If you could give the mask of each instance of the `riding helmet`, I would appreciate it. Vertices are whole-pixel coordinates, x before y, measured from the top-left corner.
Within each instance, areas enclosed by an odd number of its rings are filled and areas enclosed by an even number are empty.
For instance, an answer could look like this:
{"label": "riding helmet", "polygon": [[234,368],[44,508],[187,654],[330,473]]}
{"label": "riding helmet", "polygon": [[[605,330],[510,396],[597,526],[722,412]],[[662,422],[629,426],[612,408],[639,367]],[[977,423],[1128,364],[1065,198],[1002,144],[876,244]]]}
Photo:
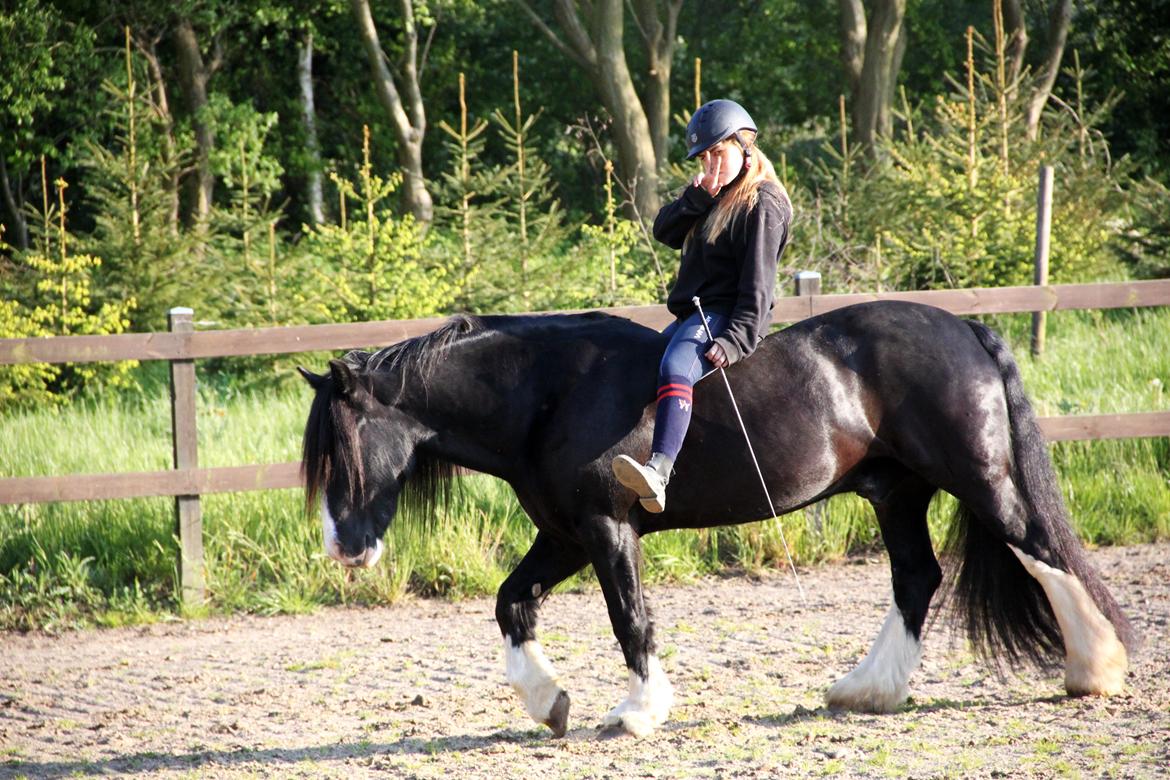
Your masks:
{"label": "riding helmet", "polygon": [[734,101],[725,99],[717,99],[704,104],[694,113],[687,126],[687,159],[692,159],[713,145],[744,129],[756,132],[757,128],[751,117],[743,107]]}

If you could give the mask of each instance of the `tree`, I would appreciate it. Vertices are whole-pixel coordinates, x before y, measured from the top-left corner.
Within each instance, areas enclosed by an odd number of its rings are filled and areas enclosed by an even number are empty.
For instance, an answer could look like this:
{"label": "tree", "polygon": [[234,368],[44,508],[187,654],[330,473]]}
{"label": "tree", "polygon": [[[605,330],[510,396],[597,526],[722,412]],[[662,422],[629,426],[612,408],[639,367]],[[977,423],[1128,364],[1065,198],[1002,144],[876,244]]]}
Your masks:
{"label": "tree", "polygon": [[312,224],[321,224],[324,219],[322,172],[320,150],[316,122],[316,114],[312,76],[313,48],[313,31],[310,26],[302,32],[297,48],[297,75],[301,107],[301,113],[305,134],[305,149],[308,160],[306,194],[308,213]]}
{"label": "tree", "polygon": [[38,177],[29,173],[43,154],[55,159],[61,155],[58,146],[60,126],[71,114],[85,117],[92,109],[93,90],[87,89],[92,79],[94,31],[83,23],[67,23],[68,16],[38,0],[19,0],[0,11],[0,59],[5,65],[0,71],[0,192],[7,229],[3,237],[17,249],[28,249],[29,231],[26,214],[26,200]]}
{"label": "tree", "polygon": [[1091,82],[1103,88],[1117,88],[1124,96],[1102,128],[1109,140],[1111,149],[1118,155],[1132,155],[1145,172],[1160,177],[1163,182],[1170,181],[1170,113],[1165,110],[1166,95],[1170,92],[1170,0],[1094,0],[1078,6],[1077,24],[1070,31],[1069,48],[1079,52],[1081,61],[1091,76]]}
{"label": "tree", "polygon": [[851,123],[854,137],[861,146],[872,153],[876,137],[889,137],[892,130],[892,107],[897,79],[906,45],[904,22],[906,0],[874,0],[868,22],[862,0],[839,0],[842,55],[852,98]]}
{"label": "tree", "polygon": [[214,133],[208,117],[208,81],[212,73],[218,69],[221,59],[217,54],[210,63],[205,63],[193,24],[188,18],[181,18],[173,30],[173,38],[177,53],[179,82],[194,129],[197,150],[195,175],[190,179],[191,185],[189,220],[194,223],[206,223],[211,211],[214,186],[214,178],[211,168],[211,157],[215,144]]}
{"label": "tree", "polygon": [[1048,16],[1047,43],[1042,63],[1036,74],[1035,84],[1027,108],[1026,117],[1028,138],[1036,138],[1042,112],[1047,103],[1060,70],[1060,66],[1071,23],[1073,8],[1072,0],[1052,0]]}
{"label": "tree", "polygon": [[422,162],[422,148],[426,130],[426,112],[420,89],[420,59],[418,49],[418,27],[413,0],[400,0],[402,29],[405,40],[405,55],[397,73],[393,73],[381,45],[368,0],[351,0],[351,6],[370,68],[376,94],[391,123],[398,145],[398,158],[403,173],[402,194],[405,207],[421,225],[426,226],[433,220],[434,212],[432,198],[426,187]]}
{"label": "tree", "polygon": [[554,14],[564,37],[557,34],[525,0],[515,0],[538,28],[556,47],[589,76],[598,98],[613,119],[612,130],[624,179],[633,191],[633,204],[641,219],[652,218],[660,206],[659,172],[666,169],[669,131],[669,83],[676,38],[677,20],[684,0],[665,0],[665,22],[657,0],[642,0],[632,3],[636,25],[646,48],[649,82],[644,103],[638,96],[627,61],[624,40],[624,5],[622,0],[597,0],[593,2],[555,1]]}

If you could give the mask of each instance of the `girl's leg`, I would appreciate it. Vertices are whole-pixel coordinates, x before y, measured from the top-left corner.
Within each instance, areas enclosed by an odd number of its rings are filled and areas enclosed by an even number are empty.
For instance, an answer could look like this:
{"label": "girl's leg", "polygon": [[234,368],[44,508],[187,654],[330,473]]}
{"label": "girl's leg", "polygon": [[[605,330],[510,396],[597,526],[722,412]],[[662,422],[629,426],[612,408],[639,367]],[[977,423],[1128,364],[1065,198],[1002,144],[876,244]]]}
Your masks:
{"label": "girl's leg", "polygon": [[[707,335],[697,311],[680,324],[673,334],[660,364],[655,427],[652,452],[662,454],[672,465],[680,451],[691,419],[693,386],[702,377],[715,369],[704,355],[709,346]],[[713,334],[719,334],[726,326],[728,317],[720,312],[706,311],[707,325]]]}
{"label": "girl's leg", "polygon": [[[613,468],[618,480],[637,493],[644,508],[652,512],[662,512],[665,505],[665,490],[674,462],[681,448],[692,415],[692,392],[694,383],[715,369],[703,355],[710,345],[698,312],[683,321],[674,323],[666,331],[671,337],[660,365],[655,427],[651,457],[645,466],[624,455],[614,459]],[[713,334],[719,334],[726,326],[728,317],[720,312],[707,311],[707,325]]]}

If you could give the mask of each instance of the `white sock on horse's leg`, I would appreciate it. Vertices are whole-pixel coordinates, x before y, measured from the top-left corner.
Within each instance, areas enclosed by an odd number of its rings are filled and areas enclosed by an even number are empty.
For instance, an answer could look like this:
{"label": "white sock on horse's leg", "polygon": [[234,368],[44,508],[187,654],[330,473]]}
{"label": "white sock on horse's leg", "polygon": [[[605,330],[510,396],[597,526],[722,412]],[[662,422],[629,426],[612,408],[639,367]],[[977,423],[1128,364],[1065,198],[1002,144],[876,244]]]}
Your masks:
{"label": "white sock on horse's leg", "polygon": [[1037,580],[1045,592],[1064,638],[1066,655],[1065,674],[1065,686],[1068,693],[1074,695],[1110,695],[1122,692],[1128,664],[1127,653],[1110,622],[1097,607],[1078,578],[1072,574],[1052,567],[1010,545],[1009,546],[1030,575]]}
{"label": "white sock on horse's leg", "polygon": [[900,610],[895,603],[888,613],[884,623],[870,651],[857,667],[831,687],[825,697],[829,707],[870,712],[890,712],[908,698],[908,679],[919,664],[922,652],[921,643],[907,629]]}
{"label": "white sock on horse's leg", "polygon": [[607,727],[621,725],[628,733],[639,737],[648,735],[667,720],[673,701],[673,689],[656,656],[650,654],[647,659],[647,677],[643,678],[631,669],[629,673],[629,696],[603,718],[603,725]]}
{"label": "white sock on horse's leg", "polygon": [[564,695],[564,705],[567,709],[567,696],[557,683],[557,675],[551,663],[545,655],[539,642],[532,640],[522,642],[518,647],[509,637],[504,637],[506,676],[508,682],[519,695],[527,712],[535,721],[548,725],[558,732],[554,713],[560,699]]}

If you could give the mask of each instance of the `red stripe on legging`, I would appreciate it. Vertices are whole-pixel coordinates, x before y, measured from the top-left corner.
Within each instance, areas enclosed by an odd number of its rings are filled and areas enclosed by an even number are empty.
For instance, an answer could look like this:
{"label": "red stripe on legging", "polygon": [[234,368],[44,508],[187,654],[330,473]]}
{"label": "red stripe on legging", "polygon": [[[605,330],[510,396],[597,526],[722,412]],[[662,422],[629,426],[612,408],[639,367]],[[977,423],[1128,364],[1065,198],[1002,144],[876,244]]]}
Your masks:
{"label": "red stripe on legging", "polygon": [[692,400],[692,395],[688,392],[683,392],[679,390],[671,390],[660,394],[656,400],[660,401],[665,398],[670,397],[678,397],[687,400]]}

